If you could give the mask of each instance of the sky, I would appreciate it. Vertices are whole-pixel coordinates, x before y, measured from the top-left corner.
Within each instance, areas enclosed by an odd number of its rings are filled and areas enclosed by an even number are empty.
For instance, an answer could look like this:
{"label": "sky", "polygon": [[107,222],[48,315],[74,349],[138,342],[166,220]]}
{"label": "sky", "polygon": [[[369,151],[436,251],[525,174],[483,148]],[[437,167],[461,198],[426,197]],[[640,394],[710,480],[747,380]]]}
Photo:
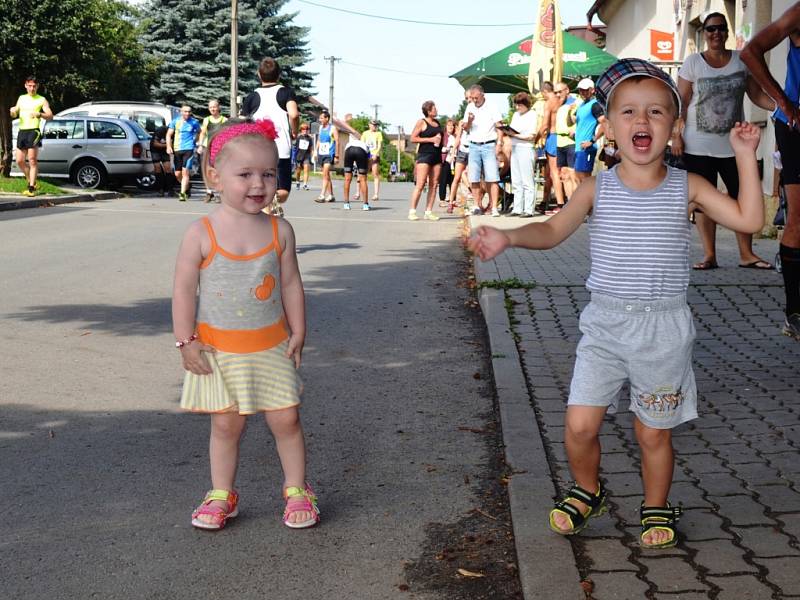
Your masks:
{"label": "sky", "polygon": [[[532,35],[538,0],[405,0],[401,2],[350,0],[290,0],[284,7],[284,13],[297,13],[293,23],[310,28],[307,38],[311,56],[305,70],[315,73],[312,89],[316,98],[327,104],[329,98],[330,64],[324,57],[334,56],[342,59],[334,68],[334,109],[339,117],[347,113],[375,115],[373,104],[378,104],[378,119],[390,124],[389,131],[396,132],[399,124],[408,133],[421,116],[421,104],[427,100],[435,101],[440,114],[454,114],[463,99],[463,88],[450,75],[527,35]],[[559,4],[563,26],[584,25],[592,0],[563,0]],[[430,22],[481,25],[477,27],[430,25],[373,18],[345,13],[342,9],[384,17]],[[502,109],[506,102],[506,95],[491,94],[487,97]],[[340,10],[332,10],[315,5],[333,7]]]}

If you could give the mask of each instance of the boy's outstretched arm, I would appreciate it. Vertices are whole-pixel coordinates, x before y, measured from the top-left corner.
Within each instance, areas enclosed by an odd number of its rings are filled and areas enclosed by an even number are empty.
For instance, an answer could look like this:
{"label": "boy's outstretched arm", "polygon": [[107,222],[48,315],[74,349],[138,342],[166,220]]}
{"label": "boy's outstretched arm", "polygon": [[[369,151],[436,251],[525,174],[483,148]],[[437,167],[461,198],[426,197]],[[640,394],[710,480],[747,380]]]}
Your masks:
{"label": "boy's outstretched arm", "polygon": [[736,123],[730,134],[730,142],[735,154],[739,179],[739,188],[738,201],[721,192],[702,177],[690,173],[688,177],[689,193],[689,212],[699,209],[714,221],[732,230],[743,233],[756,233],[762,229],[764,222],[763,196],[757,163],[756,152],[760,137],[760,128],[750,123]]}
{"label": "boy's outstretched arm", "polygon": [[558,213],[545,222],[531,223],[515,229],[501,230],[487,226],[481,226],[476,229],[468,242],[468,248],[483,261],[491,260],[510,246],[533,249],[549,249],[559,244],[573,233],[583,222],[586,216],[592,210],[595,187],[595,178],[591,177],[583,181],[564,208]]}

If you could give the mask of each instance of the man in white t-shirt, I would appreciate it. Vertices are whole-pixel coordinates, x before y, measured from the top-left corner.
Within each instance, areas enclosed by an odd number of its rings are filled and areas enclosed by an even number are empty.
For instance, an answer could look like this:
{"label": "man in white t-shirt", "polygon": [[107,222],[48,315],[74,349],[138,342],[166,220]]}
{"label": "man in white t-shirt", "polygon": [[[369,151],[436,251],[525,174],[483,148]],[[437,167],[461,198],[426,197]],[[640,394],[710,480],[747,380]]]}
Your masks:
{"label": "man in white t-shirt", "polygon": [[468,169],[469,179],[474,198],[479,202],[482,195],[481,188],[481,173],[489,191],[491,204],[491,213],[493,217],[501,216],[498,210],[499,190],[499,173],[497,157],[497,127],[502,125],[502,116],[498,109],[486,101],[483,88],[476,84],[470,88],[470,103],[465,112],[465,130],[469,132],[469,150]]}

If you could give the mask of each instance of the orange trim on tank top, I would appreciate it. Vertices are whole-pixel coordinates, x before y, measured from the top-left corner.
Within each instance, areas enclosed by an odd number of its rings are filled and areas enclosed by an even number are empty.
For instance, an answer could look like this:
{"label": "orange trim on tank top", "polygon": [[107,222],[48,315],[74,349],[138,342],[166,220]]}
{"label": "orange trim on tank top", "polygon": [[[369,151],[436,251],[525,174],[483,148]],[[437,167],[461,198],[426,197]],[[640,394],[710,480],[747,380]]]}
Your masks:
{"label": "orange trim on tank top", "polygon": [[257,352],[273,348],[288,338],[288,328],[285,321],[282,317],[278,322],[256,330],[229,330],[216,328],[206,323],[197,323],[197,331],[200,341],[213,347],[220,351],[240,354]]}
{"label": "orange trim on tank top", "polygon": [[270,215],[273,231],[273,240],[266,246],[260,250],[254,253],[246,255],[239,255],[227,251],[219,245],[208,217],[203,217],[202,221],[207,229],[211,244],[211,248],[209,254],[200,264],[200,269],[205,269],[210,265],[216,253],[218,253],[231,260],[244,261],[252,260],[266,254],[274,248],[279,258],[281,257],[281,250],[278,236],[277,217]]}

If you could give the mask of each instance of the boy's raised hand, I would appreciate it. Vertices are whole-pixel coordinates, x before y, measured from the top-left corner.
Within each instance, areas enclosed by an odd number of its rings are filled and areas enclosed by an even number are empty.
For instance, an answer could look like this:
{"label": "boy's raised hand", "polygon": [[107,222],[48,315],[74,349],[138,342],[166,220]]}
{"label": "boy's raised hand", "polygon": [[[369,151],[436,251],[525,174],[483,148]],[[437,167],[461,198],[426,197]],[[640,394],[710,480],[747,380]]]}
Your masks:
{"label": "boy's raised hand", "polygon": [[752,123],[746,122],[737,122],[730,132],[729,138],[732,148],[736,154],[738,151],[753,152],[757,149],[760,139],[760,128]]}
{"label": "boy's raised hand", "polygon": [[473,233],[468,242],[468,249],[479,257],[482,261],[486,261],[490,260],[502,252],[511,245],[510,240],[505,233],[493,227],[484,226],[480,226]]}

